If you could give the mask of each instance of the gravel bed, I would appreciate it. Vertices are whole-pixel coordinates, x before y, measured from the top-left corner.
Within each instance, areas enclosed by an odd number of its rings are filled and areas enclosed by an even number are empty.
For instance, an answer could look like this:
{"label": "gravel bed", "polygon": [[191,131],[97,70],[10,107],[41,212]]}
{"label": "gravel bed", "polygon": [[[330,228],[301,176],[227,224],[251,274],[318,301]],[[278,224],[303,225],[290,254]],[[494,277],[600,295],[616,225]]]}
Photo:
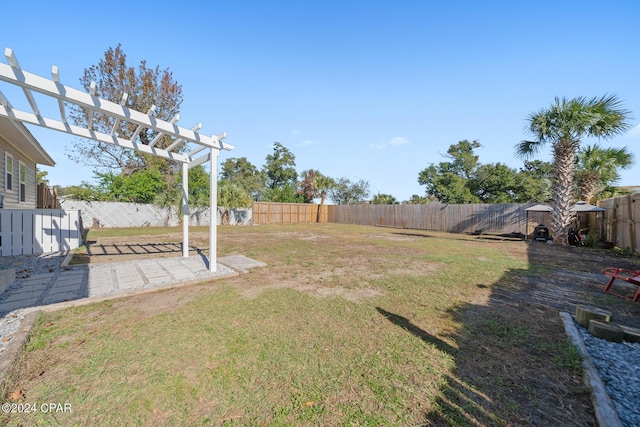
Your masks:
{"label": "gravel bed", "polygon": [[622,424],[626,427],[635,427],[640,426],[640,406],[639,402],[640,392],[640,343],[632,343],[628,342],[616,343],[594,337],[584,328],[576,323],[576,328],[580,334],[598,372],[615,407]]}
{"label": "gravel bed", "polygon": [[[0,270],[7,269],[15,269],[16,279],[6,292],[20,287],[23,280],[33,275],[48,273],[55,271],[61,268],[67,252],[58,252],[44,255],[32,255],[10,256],[0,257]],[[25,315],[25,309],[18,309],[8,313],[0,312],[0,355],[4,352],[10,341],[24,319]],[[2,294],[0,294],[0,300],[2,300]]]}
{"label": "gravel bed", "polygon": [[24,309],[19,309],[13,311],[2,317],[0,317],[0,357],[8,346],[11,339],[20,326],[25,316]]}

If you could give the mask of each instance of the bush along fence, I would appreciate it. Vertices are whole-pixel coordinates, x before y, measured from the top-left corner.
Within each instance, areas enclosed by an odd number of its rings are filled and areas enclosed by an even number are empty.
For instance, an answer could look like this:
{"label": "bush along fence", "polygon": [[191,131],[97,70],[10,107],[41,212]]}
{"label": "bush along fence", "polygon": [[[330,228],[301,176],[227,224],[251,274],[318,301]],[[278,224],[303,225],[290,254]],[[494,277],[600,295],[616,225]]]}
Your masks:
{"label": "bush along fence", "polygon": [[[155,205],[117,202],[92,202],[66,199],[60,201],[61,207],[66,210],[80,210],[85,228],[107,228],[130,227],[161,226],[178,226],[182,217],[175,209],[164,208]],[[217,224],[244,225],[251,224],[252,220],[251,208],[227,208],[219,207],[217,211]],[[207,226],[210,222],[209,208],[196,209],[192,208],[189,215],[189,224],[193,226]]]}

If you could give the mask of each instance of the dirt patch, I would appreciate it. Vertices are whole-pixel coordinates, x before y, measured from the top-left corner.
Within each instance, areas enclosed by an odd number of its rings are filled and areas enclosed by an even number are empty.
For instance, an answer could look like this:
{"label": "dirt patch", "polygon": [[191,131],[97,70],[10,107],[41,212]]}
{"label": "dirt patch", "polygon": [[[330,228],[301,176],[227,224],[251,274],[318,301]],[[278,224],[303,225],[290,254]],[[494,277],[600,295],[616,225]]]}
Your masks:
{"label": "dirt patch", "polygon": [[243,291],[243,295],[252,298],[267,290],[289,288],[318,297],[341,297],[353,302],[359,302],[365,299],[383,295],[382,291],[370,288],[345,288],[340,286],[332,287],[325,287],[308,283],[304,284],[291,282],[283,282],[279,283],[245,289]]}
{"label": "dirt patch", "polygon": [[166,290],[134,296],[120,301],[115,311],[136,311],[147,317],[157,314],[177,311],[181,307],[197,298],[198,294],[201,290],[201,286],[192,286]]}

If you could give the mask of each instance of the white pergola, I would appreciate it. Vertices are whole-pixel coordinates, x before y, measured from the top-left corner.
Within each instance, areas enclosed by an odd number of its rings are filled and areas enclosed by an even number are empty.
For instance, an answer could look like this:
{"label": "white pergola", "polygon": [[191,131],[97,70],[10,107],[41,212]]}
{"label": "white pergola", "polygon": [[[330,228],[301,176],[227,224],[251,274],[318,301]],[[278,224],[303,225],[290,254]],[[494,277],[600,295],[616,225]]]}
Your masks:
{"label": "white pergola", "polygon": [[[78,137],[115,145],[182,163],[183,199],[183,233],[182,256],[189,257],[189,248],[188,169],[210,162],[210,192],[209,271],[216,272],[217,232],[217,160],[221,150],[233,150],[233,146],[222,142],[226,134],[208,136],[198,133],[201,122],[189,129],[178,126],[179,114],[168,121],[161,120],[154,117],[155,105],[146,114],[124,107],[128,95],[124,92],[120,105],[95,96],[96,86],[93,82],[88,93],[61,84],[58,67],[54,65],[51,71],[52,78],[48,79],[28,72],[21,68],[11,48],[5,48],[4,55],[8,64],[0,63],[0,80],[21,88],[32,111],[26,111],[14,108],[5,95],[0,90],[0,115],[13,121],[31,124],[66,133]],[[44,117],[36,102],[33,92],[37,93],[56,100],[59,108],[60,119]],[[87,128],[72,125],[68,122],[64,103],[77,105],[88,112],[88,124]],[[96,113],[107,116],[114,124],[109,134],[99,132],[93,128],[92,118]],[[119,135],[117,130],[122,122],[134,124],[137,128],[128,139]],[[138,137],[143,129],[149,129],[156,132],[155,138],[148,144],[143,144]],[[170,137],[173,142],[164,149],[155,146],[164,136]]]}

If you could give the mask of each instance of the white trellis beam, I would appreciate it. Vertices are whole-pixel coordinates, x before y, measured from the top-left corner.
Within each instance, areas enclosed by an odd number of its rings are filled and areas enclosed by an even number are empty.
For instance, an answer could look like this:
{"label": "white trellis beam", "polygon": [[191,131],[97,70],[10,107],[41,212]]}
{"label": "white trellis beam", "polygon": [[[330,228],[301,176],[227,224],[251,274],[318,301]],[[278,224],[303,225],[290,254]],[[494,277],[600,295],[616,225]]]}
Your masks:
{"label": "white trellis beam", "polygon": [[[66,115],[63,100],[59,99],[57,100],[61,118],[63,123],[67,123]],[[61,83],[60,82],[59,72],[58,67],[54,65],[51,72],[53,81],[57,84]]]}
{"label": "white trellis beam", "polygon": [[215,136],[208,137],[191,130],[180,127],[168,122],[128,108],[61,84],[57,84],[53,81],[5,64],[0,63],[0,80],[20,86],[26,93],[32,90],[39,93],[77,105],[90,111],[97,111],[117,119],[145,127],[157,132],[161,132],[182,140],[217,149],[232,150],[233,146],[221,143]]}
{"label": "white trellis beam", "polygon": [[[52,79],[44,78],[21,69],[16,57],[10,47],[4,51],[8,64],[0,64],[0,80],[21,88],[30,105],[32,112],[15,109],[0,90],[0,115],[12,120],[40,126],[79,137],[131,149],[182,163],[183,179],[183,255],[188,257],[188,169],[210,160],[210,213],[210,238],[209,271],[216,272],[217,202],[217,161],[220,150],[232,150],[234,146],[222,142],[226,134],[208,136],[199,134],[200,123],[189,130],[176,125],[179,115],[168,121],[161,120],[154,117],[155,107],[151,108],[146,114],[126,107],[127,93],[123,94],[120,104],[105,100],[96,95],[96,84],[92,82],[88,93],[61,84],[58,67],[53,66],[51,72]],[[35,101],[32,91],[55,99],[58,104],[61,120],[43,117]],[[73,104],[86,111],[88,120],[86,128],[68,124],[65,111],[65,103]],[[93,129],[93,118],[96,113],[114,120],[109,134]],[[133,136],[128,139],[116,136],[120,122],[125,122],[136,126]],[[157,134],[149,145],[135,142],[143,128],[151,130]],[[165,150],[154,147],[165,135],[174,140]],[[185,154],[179,152],[178,148],[183,144],[193,143],[198,146]],[[209,152],[196,158],[195,156],[208,148]]]}
{"label": "white trellis beam", "polygon": [[[110,133],[111,136],[114,136],[117,130],[118,124],[120,123],[120,119],[119,118],[115,118],[115,120],[112,129]],[[128,98],[128,93],[124,92],[121,98],[120,105],[123,106],[125,105]]]}
{"label": "white trellis beam", "polygon": [[[157,136],[149,143],[149,146],[155,146],[165,134],[166,133],[158,132]],[[178,112],[170,121],[169,119],[169,123],[174,124],[179,120],[180,116]]]}
{"label": "white trellis beam", "polygon": [[[87,123],[87,129],[92,130],[93,126],[93,114],[94,112],[91,108],[87,113],[88,118]],[[90,85],[89,94],[94,98],[97,90],[97,87],[95,82],[91,82]]]}
{"label": "white trellis beam", "polygon": [[73,135],[81,138],[90,139],[101,142],[119,146],[164,158],[185,163],[189,162],[189,158],[185,155],[180,153],[171,152],[139,143],[133,142],[130,140],[113,136],[85,128],[72,125],[56,120],[34,116],[34,114],[14,109],[9,105],[0,104],[0,115],[10,119],[44,127]]}
{"label": "white trellis beam", "polygon": [[[184,140],[180,138],[178,138],[170,145],[167,148],[169,151],[174,148],[181,144]],[[191,128],[191,131],[196,132],[202,127],[202,124],[199,122]]]}

